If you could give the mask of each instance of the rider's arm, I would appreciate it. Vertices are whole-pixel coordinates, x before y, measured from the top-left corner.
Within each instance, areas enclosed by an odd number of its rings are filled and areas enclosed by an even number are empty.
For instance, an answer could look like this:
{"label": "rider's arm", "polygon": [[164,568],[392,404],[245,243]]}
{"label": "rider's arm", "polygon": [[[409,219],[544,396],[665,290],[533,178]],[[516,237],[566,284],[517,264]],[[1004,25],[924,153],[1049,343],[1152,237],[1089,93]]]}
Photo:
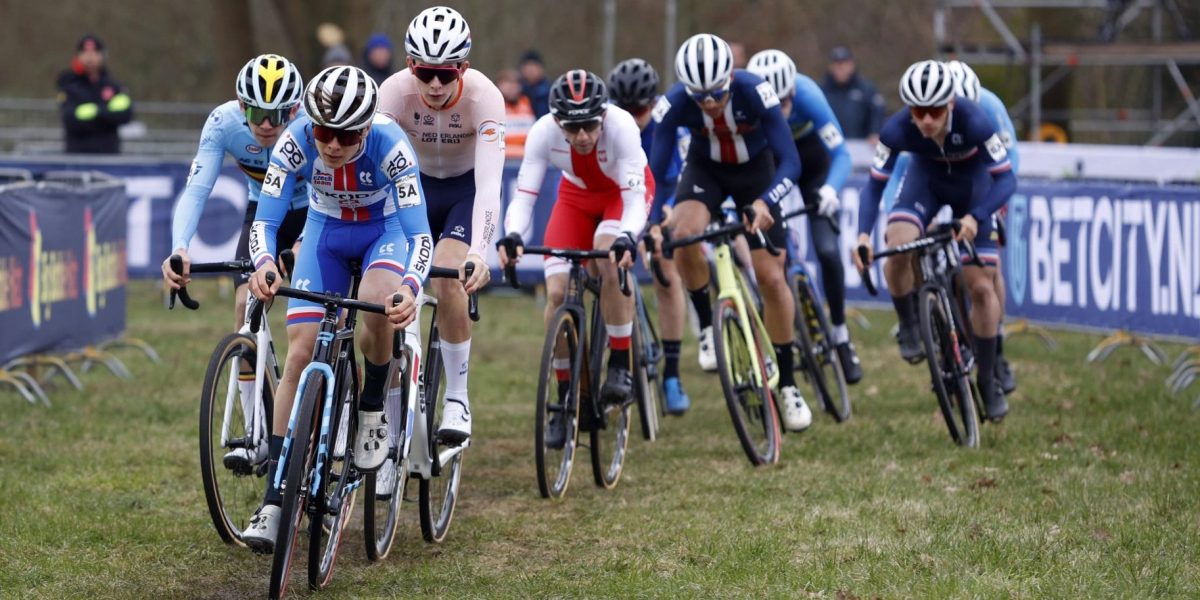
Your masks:
{"label": "rider's arm", "polygon": [[481,97],[476,99],[476,112],[479,125],[475,139],[475,194],[472,219],[472,236],[470,252],[482,257],[487,255],[488,249],[496,236],[501,217],[501,186],[505,157],[504,143],[505,121],[505,110],[503,96],[494,85],[481,86]]}
{"label": "rider's arm", "polygon": [[409,253],[402,284],[408,286],[413,292],[413,297],[418,298],[432,265],[433,243],[424,196],[414,151],[403,137],[387,153],[381,164],[387,165],[385,174],[392,183],[391,198],[395,211],[392,217],[385,220],[385,227],[391,230],[398,227],[405,233]]}
{"label": "rider's arm", "polygon": [[549,162],[549,147],[552,136],[557,133],[558,127],[551,116],[547,115],[539,119],[528,133],[525,144],[525,152],[519,169],[514,197],[506,212],[504,227],[506,233],[519,233],[524,240],[529,241],[532,236],[532,219],[533,211]]}
{"label": "rider's arm", "polygon": [[791,191],[801,174],[801,165],[799,156],[791,134],[791,130],[783,115],[779,100],[769,82],[764,81],[758,84],[756,96],[761,100],[764,109],[761,115],[761,126],[770,148],[777,162],[774,179],[761,198],[771,204],[777,204]]}
{"label": "rider's arm", "polygon": [[622,199],[623,207],[620,229],[635,239],[641,234],[646,225],[648,209],[646,201],[646,174],[647,160],[641,144],[639,129],[633,117],[623,111],[615,111],[605,119],[615,129],[614,134],[617,168],[616,175]]}
{"label": "rider's arm", "polygon": [[880,200],[884,188],[892,173],[900,150],[889,147],[890,139],[882,138],[877,144],[868,182],[860,197],[858,224],[858,230],[860,234],[870,234],[874,228],[878,216]]}
{"label": "rider's arm", "polygon": [[[674,154],[678,152],[676,129],[679,125],[679,117],[682,107],[672,109],[672,100],[679,103],[681,94],[667,94],[659,97],[653,109],[652,118],[656,121],[656,125],[649,162],[651,173],[656,182],[669,180],[668,173]],[[648,222],[656,224],[662,221],[663,206],[674,192],[674,186],[657,184]]]}
{"label": "rider's arm", "polygon": [[249,241],[249,250],[256,269],[269,261],[273,262],[276,251],[276,238],[279,226],[290,207],[294,188],[298,179],[305,176],[303,170],[309,163],[298,140],[303,131],[306,120],[294,122],[281,136],[273,148],[269,165],[264,178]]}
{"label": "rider's arm", "polygon": [[845,143],[842,129],[821,89],[810,78],[798,76],[796,80],[796,93],[793,111],[803,107],[811,117],[814,131],[830,155],[831,161],[825,183],[840,193],[851,170],[851,157]]}
{"label": "rider's arm", "polygon": [[990,91],[984,90],[981,94],[981,105],[990,116],[996,129],[1005,145],[1014,175],[1019,175],[1019,154],[1017,146],[1017,134],[1013,123],[1003,102]]}
{"label": "rider's arm", "polygon": [[217,108],[211,113],[202,130],[200,143],[192,164],[184,189],[176,204],[172,220],[172,249],[187,249],[196,230],[205,204],[218,176],[225,152],[222,142],[223,135],[220,129],[221,119]]}

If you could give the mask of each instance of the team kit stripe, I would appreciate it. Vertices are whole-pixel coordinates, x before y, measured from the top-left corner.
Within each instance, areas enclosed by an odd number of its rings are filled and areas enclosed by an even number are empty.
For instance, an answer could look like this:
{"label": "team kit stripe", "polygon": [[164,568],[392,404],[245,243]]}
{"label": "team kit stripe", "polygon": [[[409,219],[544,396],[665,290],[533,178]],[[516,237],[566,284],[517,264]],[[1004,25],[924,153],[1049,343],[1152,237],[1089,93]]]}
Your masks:
{"label": "team kit stripe", "polygon": [[403,276],[405,272],[405,266],[395,261],[384,259],[378,259],[372,262],[366,269],[369,270],[378,268],[391,271],[399,275]]}
{"label": "team kit stripe", "polygon": [[917,215],[902,209],[893,209],[893,213],[889,214],[888,220],[889,224],[893,222],[900,221],[909,222],[914,224],[920,228],[924,226],[923,220]]}

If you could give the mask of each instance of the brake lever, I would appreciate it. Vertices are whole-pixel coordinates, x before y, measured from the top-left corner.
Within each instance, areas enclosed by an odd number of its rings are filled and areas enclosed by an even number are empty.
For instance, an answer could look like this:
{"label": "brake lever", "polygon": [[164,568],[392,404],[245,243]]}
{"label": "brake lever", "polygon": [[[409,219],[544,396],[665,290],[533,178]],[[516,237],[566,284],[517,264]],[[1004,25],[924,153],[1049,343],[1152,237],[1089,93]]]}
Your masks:
{"label": "brake lever", "polygon": [[859,272],[865,287],[871,296],[877,296],[878,292],[872,279],[871,270],[870,255],[868,246],[864,245],[859,245],[856,250],[862,262],[863,267]]}
{"label": "brake lever", "polygon": [[[168,310],[174,310],[176,296],[186,308],[192,310],[197,310],[200,306],[198,302],[192,299],[187,291],[185,286],[181,286],[179,289],[171,289]],[[179,275],[183,276],[183,260],[181,256],[177,255],[172,255],[169,260],[172,271]]]}
{"label": "brake lever", "polygon": [[[478,310],[478,292],[475,292],[468,295],[468,310],[469,318],[474,322],[478,322],[480,317]],[[467,262],[464,268],[465,279],[469,280],[473,275],[475,267],[475,263],[471,262]]]}

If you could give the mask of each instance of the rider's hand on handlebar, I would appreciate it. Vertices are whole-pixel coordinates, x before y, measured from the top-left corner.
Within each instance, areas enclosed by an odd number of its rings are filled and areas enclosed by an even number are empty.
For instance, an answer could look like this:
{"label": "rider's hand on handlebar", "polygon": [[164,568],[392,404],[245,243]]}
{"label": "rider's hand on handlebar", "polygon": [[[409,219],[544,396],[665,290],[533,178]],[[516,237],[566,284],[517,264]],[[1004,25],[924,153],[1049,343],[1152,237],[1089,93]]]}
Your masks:
{"label": "rider's hand on handlebar", "polygon": [[388,318],[396,329],[402,329],[408,326],[417,315],[415,297],[413,290],[407,285],[401,285],[396,292],[400,297],[400,303],[393,305],[389,300],[386,312]]}
{"label": "rider's hand on handlebar", "polygon": [[[661,255],[663,239],[662,230],[663,225],[655,224],[649,227],[645,235],[653,239],[654,255]],[[644,241],[639,243],[639,249],[644,257],[644,261],[648,266],[654,257],[647,250]]]}
{"label": "rider's hand on handlebar", "polygon": [[[250,292],[258,299],[262,301],[266,301],[272,298],[282,283],[282,279],[273,259],[258,269],[251,277],[249,283]],[[267,273],[274,273],[274,281],[270,284],[267,283]]]}
{"label": "rider's hand on handlebar", "polygon": [[762,230],[764,233],[772,227],[774,223],[774,219],[770,212],[769,206],[763,199],[759,199],[753,202],[751,206],[755,214],[753,221],[747,223],[750,229],[751,233],[756,233]]}
{"label": "rider's hand on handlebar", "polygon": [[174,250],[173,255],[177,255],[181,257],[183,262],[183,275],[175,274],[170,265],[170,257],[164,260],[161,266],[164,282],[172,289],[178,289],[191,283],[190,273],[190,258],[186,249],[178,248]]}
{"label": "rider's hand on handlebar", "polygon": [[857,249],[859,247],[867,247],[868,260],[873,260],[873,249],[871,246],[871,239],[869,234],[863,233],[859,235],[856,247],[851,253],[853,262],[858,270],[862,271],[865,267]]}
{"label": "rider's hand on handlebar", "polygon": [[824,217],[834,219],[840,207],[840,202],[836,190],[831,186],[827,184],[819,188],[818,214]]}
{"label": "rider's hand on handlebar", "polygon": [[468,263],[474,263],[474,268],[471,277],[464,281],[464,287],[467,294],[471,294],[477,292],[485,287],[490,282],[490,271],[482,257],[476,254],[468,254],[460,268],[460,273],[465,275],[465,268]]}
{"label": "rider's hand on handlebar", "polygon": [[635,245],[631,237],[622,231],[614,240],[609,249],[609,259],[615,263],[618,267],[628,269],[632,267],[635,257]]}
{"label": "rider's hand on handlebar", "polygon": [[[523,254],[523,241],[520,234],[514,232],[509,234],[503,239],[497,242],[498,257],[501,268],[506,268],[511,264],[517,263]],[[510,239],[515,247],[515,256],[509,256],[506,246]]]}
{"label": "rider's hand on handlebar", "polygon": [[973,241],[978,231],[978,223],[974,217],[968,214],[959,219],[960,227],[955,238],[956,241]]}

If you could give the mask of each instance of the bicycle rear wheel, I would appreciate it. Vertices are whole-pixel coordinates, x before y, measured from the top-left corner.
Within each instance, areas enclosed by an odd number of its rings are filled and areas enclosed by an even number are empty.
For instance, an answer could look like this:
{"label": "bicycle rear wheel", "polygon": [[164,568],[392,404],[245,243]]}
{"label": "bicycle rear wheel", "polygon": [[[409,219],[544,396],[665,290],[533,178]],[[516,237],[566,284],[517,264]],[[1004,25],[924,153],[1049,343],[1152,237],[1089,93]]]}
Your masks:
{"label": "bicycle rear wheel", "polygon": [[302,519],[305,515],[308,497],[307,485],[315,457],[314,423],[316,408],[322,398],[326,378],[318,372],[310,372],[304,383],[304,394],[296,400],[300,404],[294,428],[285,439],[286,449],[281,459],[286,467],[286,476],[283,482],[280,522],[273,554],[270,581],[270,598],[277,599],[284,595],[288,583],[291,562]]}
{"label": "bicycle rear wheel", "polygon": [[[569,484],[579,427],[579,412],[581,383],[582,355],[575,314],[561,309],[552,320],[545,339],[540,368],[535,418],[535,459],[539,492],[543,498],[561,498]],[[568,363],[568,379],[560,382],[554,364],[555,356],[562,356]],[[552,431],[552,419],[557,426],[558,432]],[[560,394],[560,386],[565,386],[564,393]]]}
{"label": "bicycle rear wheel", "polygon": [[[735,302],[729,298],[718,301],[715,307],[713,336],[719,376],[734,427],[740,442],[751,464],[755,466],[777,462],[779,455],[780,428],[777,409],[767,383],[758,335],[751,330],[749,337],[757,342],[754,348],[747,347],[747,334],[739,317]],[[751,356],[751,351],[759,354],[757,374]],[[756,375],[760,383],[755,383]]]}
{"label": "bicycle rear wheel", "polygon": [[[423,538],[428,542],[438,543],[444,540],[453,517],[461,476],[461,469],[464,447],[459,447],[444,453],[449,456],[446,464],[439,463],[438,476],[419,480],[418,493],[420,520]],[[430,455],[436,462],[445,448],[438,443],[436,434],[440,425],[444,405],[441,401],[442,384],[445,377],[445,370],[440,351],[440,340],[436,328],[432,328],[426,353],[423,397],[428,435]]]}
{"label": "bicycle rear wheel", "polygon": [[343,537],[344,530],[351,517],[362,475],[353,467],[352,452],[336,451],[334,445],[344,424],[346,439],[357,429],[357,416],[354,411],[352,390],[357,389],[356,382],[351,382],[348,378],[353,369],[345,369],[339,379],[344,382],[340,387],[345,388],[340,401],[335,401],[330,410],[330,430],[319,431],[318,446],[324,456],[324,464],[318,466],[317,471],[320,481],[312,501],[315,506],[317,518],[309,519],[309,538],[308,574],[310,589],[321,589],[327,586],[332,579],[333,569]]}
{"label": "bicycle rear wheel", "polygon": [[827,314],[808,277],[796,274],[792,279],[793,293],[796,300],[795,323],[795,337],[800,359],[799,363],[815,393],[821,398],[825,410],[839,423],[848,420],[851,415],[851,405],[842,365],[832,341],[831,330]]}
{"label": "bicycle rear wheel", "polygon": [[[224,455],[235,448],[253,449],[269,438],[274,391],[272,379],[264,376],[264,387],[261,399],[263,420],[257,425],[258,440],[251,440],[251,428],[247,422],[254,413],[245,409],[238,385],[238,375],[243,361],[251,365],[256,364],[257,346],[255,338],[235,333],[225,337],[214,349],[206,373],[200,399],[199,424],[199,448],[202,479],[207,506],[215,529],[226,544],[242,547],[241,534],[248,523],[246,519],[257,507],[261,500],[268,463],[265,458],[257,463],[238,461],[225,462]],[[230,425],[224,431],[228,441],[222,445],[222,432],[226,419]]]}
{"label": "bicycle rear wheel", "polygon": [[946,425],[953,440],[960,445],[973,448],[979,445],[979,418],[968,370],[963,363],[958,333],[952,325],[949,301],[940,287],[925,287],[919,295],[919,312],[921,332],[934,391]]}
{"label": "bicycle rear wheel", "polygon": [[[407,491],[409,480],[409,473],[401,458],[401,448],[406,434],[401,430],[399,435],[392,435],[388,458],[392,463],[395,470],[391,488],[387,490],[379,489],[379,474],[382,469],[366,473],[363,482],[364,507],[363,524],[366,552],[369,561],[378,561],[386,558],[393,544],[403,501]],[[389,373],[389,389],[385,397],[388,404],[386,410],[389,420],[394,419],[403,429],[407,422],[408,393],[416,387],[410,387],[412,353],[406,350],[403,356],[392,364],[403,365]],[[399,385],[399,394],[395,393]]]}

